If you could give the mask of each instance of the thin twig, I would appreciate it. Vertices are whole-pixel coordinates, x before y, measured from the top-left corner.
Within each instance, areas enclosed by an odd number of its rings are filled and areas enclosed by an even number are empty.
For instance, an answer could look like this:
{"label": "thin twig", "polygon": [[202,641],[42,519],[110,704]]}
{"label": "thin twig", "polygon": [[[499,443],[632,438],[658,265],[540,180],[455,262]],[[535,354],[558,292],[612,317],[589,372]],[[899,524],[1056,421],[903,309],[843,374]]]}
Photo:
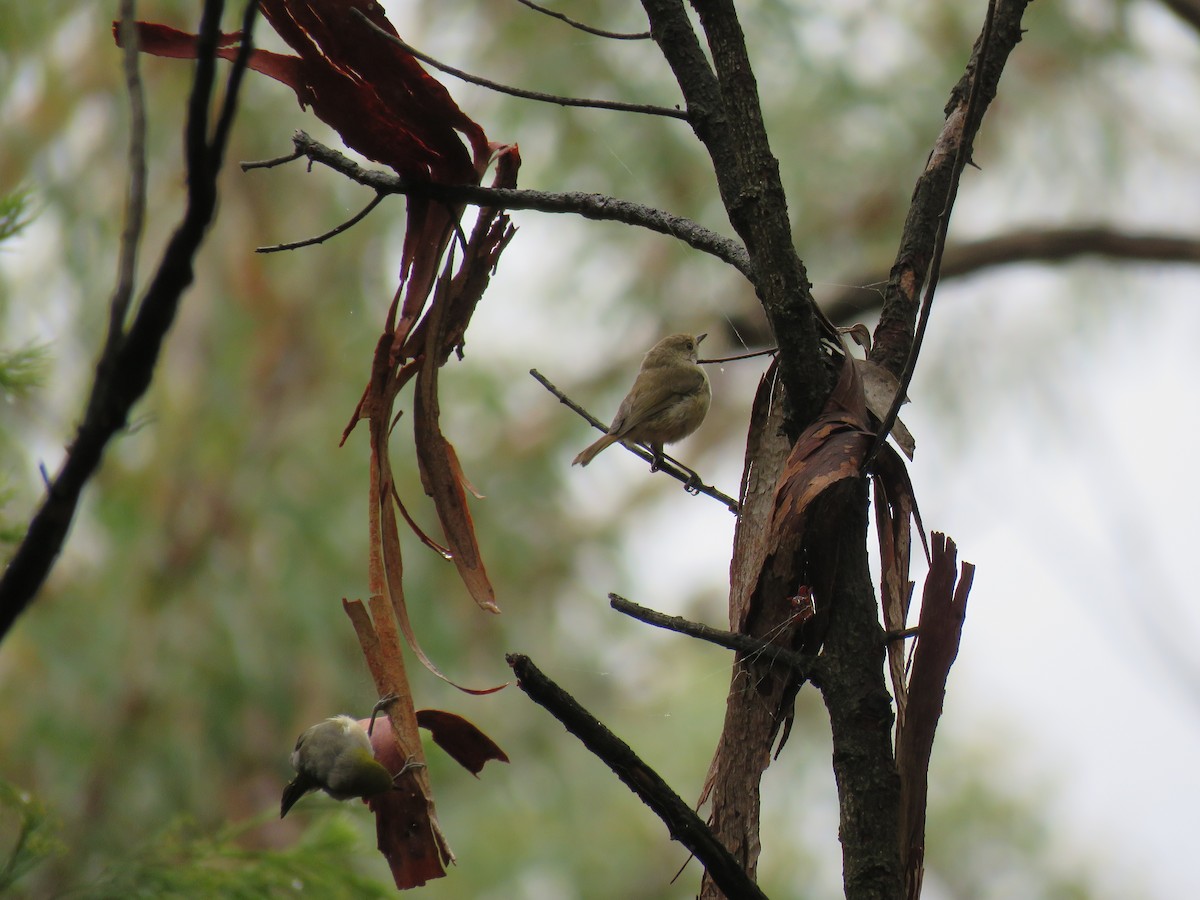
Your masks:
{"label": "thin twig", "polygon": [[297,131],[292,138],[299,155],[242,164],[244,168],[269,168],[303,157],[326,166],[342,175],[379,193],[421,196],[445,202],[500,207],[510,210],[526,209],[549,213],[572,214],[593,220],[617,222],[643,228],[675,238],[732,266],[752,282],[754,276],[749,258],[744,247],[736,241],[712,231],[687,218],[641,204],[600,194],[576,192],[552,192],[491,188],[469,185],[449,185],[407,179],[378,170],[364,168],[337,151],[320,143],[303,131]]}
{"label": "thin twig", "polygon": [[362,220],[382,202],[385,195],[377,194],[367,206],[349,220],[322,234],[312,238],[294,242],[260,247],[256,248],[255,252],[264,254],[295,249],[320,244],[348,230]]}
{"label": "thin twig", "polygon": [[[697,476],[695,472],[667,454],[663,454],[656,470],[664,473],[683,483],[687,492],[707,495],[721,502],[733,513],[737,516],[740,506],[737,501],[710,485],[703,484]],[[564,405],[579,415],[594,427],[606,433],[609,429],[606,425],[572,400],[535,369],[531,369],[529,374],[551,393]],[[621,442],[630,452],[647,462],[655,465],[655,458],[652,452],[638,444]]]}
{"label": "thin twig", "polygon": [[271,168],[291,162],[304,156],[304,152],[297,147],[291,154],[266,160],[252,161],[243,161],[240,165],[241,171],[246,172],[254,169],[265,168]]}
{"label": "thin twig", "polygon": [[955,202],[963,170],[970,159],[970,152],[978,122],[983,70],[987,61],[995,15],[996,0],[989,0],[969,95],[944,206],[939,219],[924,300],[906,363],[900,378],[900,384],[882,421],[870,448],[863,459],[860,470],[866,472],[894,426],[900,408],[906,399],[930,316],[932,304],[939,278],[951,213]]}
{"label": "thin twig", "polygon": [[146,168],[146,152],[145,147],[146,125],[144,92],[139,70],[137,30],[134,21],[135,17],[134,0],[121,0],[119,29],[123,47],[122,64],[130,106],[130,134],[127,160],[130,174],[125,213],[125,222],[121,237],[118,278],[110,303],[109,329],[102,358],[110,358],[123,337],[129,306],[136,284],[137,258],[144,226],[146,202],[145,190]]}
{"label": "thin twig", "polygon": [[595,28],[567,17],[563,14],[546,8],[528,0],[517,0],[522,4],[529,8],[548,16],[562,21],[572,27],[589,34],[601,37],[618,40],[646,40],[652,38],[649,31],[634,33],[613,32]]}
{"label": "thin twig", "polygon": [[472,84],[515,97],[565,106],[602,109],[667,117],[687,121],[689,117],[686,111],[675,108],[611,101],[565,97],[508,86],[471,74],[442,62],[416,49],[399,37],[384,30],[369,20],[361,10],[355,9],[351,12],[378,34],[419,60],[445,73]]}
{"label": "thin twig", "polygon": [[778,348],[770,348],[765,350],[750,352],[743,354],[720,358],[700,359],[696,362],[700,364],[716,364],[753,358],[761,356],[772,355],[778,353]]}
{"label": "thin twig", "polygon": [[518,685],[531,699],[549,712],[615,773],[665,824],[671,836],[695,855],[713,880],[731,900],[765,900],[765,895],[733,855],[721,843],[690,806],[680,798],[660,776],[635,754],[633,750],[593,716],[569,694],[539,670],[526,655],[507,654],[506,659],[518,678]]}
{"label": "thin twig", "polygon": [[258,12],[259,0],[247,0],[242,22],[242,37],[228,80],[220,111],[210,141],[210,164],[218,169],[221,165],[236,111],[236,100],[248,66],[249,60],[254,51],[252,25]]}
{"label": "thin twig", "polygon": [[784,664],[792,668],[800,676],[807,679],[813,674],[815,660],[784,647],[744,634],[740,634],[719,629],[676,616],[670,616],[644,607],[614,593],[608,593],[610,606],[615,610],[645,623],[692,637],[757,658]]}

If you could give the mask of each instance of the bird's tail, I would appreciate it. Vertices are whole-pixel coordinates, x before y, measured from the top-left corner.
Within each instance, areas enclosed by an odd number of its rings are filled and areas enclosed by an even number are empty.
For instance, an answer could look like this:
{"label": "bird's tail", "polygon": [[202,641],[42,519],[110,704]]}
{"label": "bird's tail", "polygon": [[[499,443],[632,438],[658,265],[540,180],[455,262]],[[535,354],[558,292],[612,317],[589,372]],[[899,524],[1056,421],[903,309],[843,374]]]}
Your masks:
{"label": "bird's tail", "polygon": [[612,434],[607,434],[602,437],[579,453],[572,462],[573,465],[587,466],[597,454],[612,444],[617,442],[619,438]]}
{"label": "bird's tail", "polygon": [[307,783],[299,776],[287,784],[283,792],[281,802],[281,811],[280,818],[284,818],[289,810],[300,798],[313,789],[312,785]]}

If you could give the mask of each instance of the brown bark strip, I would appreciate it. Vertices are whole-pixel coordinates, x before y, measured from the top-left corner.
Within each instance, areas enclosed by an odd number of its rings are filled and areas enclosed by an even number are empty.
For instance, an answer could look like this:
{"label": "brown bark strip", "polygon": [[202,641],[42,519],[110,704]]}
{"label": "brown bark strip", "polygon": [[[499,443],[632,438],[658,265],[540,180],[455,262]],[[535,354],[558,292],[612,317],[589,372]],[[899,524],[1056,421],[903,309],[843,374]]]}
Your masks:
{"label": "brown bark strip", "polygon": [[[787,683],[786,670],[762,659],[757,653],[739,653],[734,661],[724,723],[699,802],[710,802],[708,825],[750,875],[754,877],[760,850],[760,780],[770,761],[770,747]],[[774,507],[774,494],[788,455],[789,443],[783,432],[783,388],[774,363],[760,381],[752,409],[731,570],[730,630],[762,639],[776,638],[769,626],[758,632],[746,626],[768,551],[768,531]],[[784,620],[791,611],[784,608],[789,591],[763,592],[761,602],[780,604],[780,609],[768,608],[754,618],[761,625]],[[706,878],[701,896],[719,897],[719,887]],[[783,581],[790,585],[794,581],[784,576]]]}
{"label": "brown bark strip", "polygon": [[925,582],[917,641],[914,649],[907,713],[897,728],[897,765],[901,780],[901,852],[905,875],[905,896],[911,900],[919,899],[923,877],[924,839],[929,767],[936,728],[942,712],[948,673],[958,653],[968,596],[973,580],[974,566],[964,562],[956,586],[957,550],[954,541],[936,531],[932,536],[932,562]]}

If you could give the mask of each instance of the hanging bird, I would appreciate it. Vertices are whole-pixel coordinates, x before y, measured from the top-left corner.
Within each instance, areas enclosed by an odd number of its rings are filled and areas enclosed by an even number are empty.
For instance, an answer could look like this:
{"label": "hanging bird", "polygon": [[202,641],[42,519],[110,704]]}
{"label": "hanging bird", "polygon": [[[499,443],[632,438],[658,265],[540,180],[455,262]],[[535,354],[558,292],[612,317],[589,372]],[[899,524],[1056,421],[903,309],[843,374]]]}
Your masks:
{"label": "hanging bird", "polygon": [[304,794],[320,789],[335,799],[367,798],[393,789],[393,776],[373,755],[369,734],[358,721],[348,715],[338,715],[308,728],[297,740],[290,760],[298,775],[284,788],[281,804],[281,819]]}
{"label": "hanging bird", "polygon": [[602,450],[616,442],[637,442],[649,444],[654,454],[653,470],[657,470],[662,460],[663,445],[680,440],[694,432],[704,420],[710,405],[711,391],[707,375],[697,363],[698,344],[707,336],[680,333],[663,338],[645,356],[633,386],[622,402],[606,434],[577,455],[571,464],[585,466]]}

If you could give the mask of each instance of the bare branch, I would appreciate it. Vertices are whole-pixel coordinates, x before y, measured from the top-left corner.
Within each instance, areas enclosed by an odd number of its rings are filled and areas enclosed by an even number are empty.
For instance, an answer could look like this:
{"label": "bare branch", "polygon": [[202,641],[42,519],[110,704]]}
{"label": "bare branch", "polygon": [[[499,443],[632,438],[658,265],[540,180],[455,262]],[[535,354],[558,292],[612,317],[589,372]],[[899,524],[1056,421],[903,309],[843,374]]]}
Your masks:
{"label": "bare branch", "polygon": [[[991,267],[1024,262],[1068,262],[1081,257],[1091,256],[1115,260],[1195,264],[1200,263],[1200,236],[1124,232],[1114,227],[1097,225],[1023,230],[946,247],[941,269],[942,279],[965,276]],[[822,301],[822,307],[834,322],[843,323],[879,309],[883,300],[883,290],[866,287],[846,287]],[[849,285],[884,285],[887,280],[887,272],[871,272],[849,279]]]}
{"label": "bare branch", "polygon": [[1198,31],[1200,31],[1200,3],[1195,0],[1161,0],[1164,4],[1174,12],[1178,17]]}
{"label": "bare branch", "polygon": [[[982,94],[981,87],[984,75],[984,63],[988,60],[996,12],[996,0],[990,0],[979,41],[975,69],[971,79],[969,94],[961,122],[951,126],[962,131],[956,147],[944,204],[938,219],[925,295],[917,325],[904,367],[899,377],[899,385],[887,412],[883,417],[872,445],[863,458],[860,471],[866,472],[893,428],[901,405],[905,402],[929,320],[936,289],[939,282],[941,265],[950,218],[957,195],[963,169],[970,160],[975,135],[982,121]],[[957,113],[951,115],[952,121]]]}
{"label": "bare branch", "polygon": [[[939,223],[958,155],[958,146],[966,142],[967,160],[979,120],[995,96],[1005,64],[1022,36],[1022,17],[1029,0],[1001,0],[995,7],[990,51],[986,58],[980,56],[978,40],[966,70],[952,91],[946,107],[946,121],[915,187],[895,260],[891,269],[879,323],[875,330],[871,359],[899,376],[909,356],[923,288],[933,255]],[[979,85],[978,114],[967,123],[965,111],[971,86]]]}
{"label": "bare branch", "polygon": [[812,298],[806,271],[796,251],[777,160],[770,149],[756,84],[737,13],[731,0],[697,0],[692,4],[699,14],[712,58],[711,67],[681,0],[643,0],[655,38],[684,95],[693,128],[710,155],[722,200],[734,228],[745,244],[756,272],[755,290],[771,324],[774,340],[781,349],[780,372],[793,410],[801,427],[815,417],[833,382],[819,343],[825,324]]}
{"label": "bare branch", "polygon": [[570,26],[586,33],[601,37],[618,40],[646,40],[651,38],[650,31],[634,33],[613,32],[595,28],[570,18],[561,13],[548,9],[529,0],[517,0],[522,4],[529,8],[548,16],[562,21]]}
{"label": "bare branch", "polygon": [[117,282],[110,303],[110,320],[103,359],[111,354],[123,335],[130,302],[136,285],[137,258],[144,226],[146,202],[145,190],[146,170],[145,146],[146,124],[144,93],[139,71],[137,30],[134,24],[135,0],[121,0],[119,28],[123,47],[122,64],[130,106],[130,139],[127,159],[130,175],[126,204],[124,228],[122,232]]}
{"label": "bare branch", "polygon": [[607,595],[613,609],[645,623],[734,650],[752,658],[781,663],[791,667],[801,678],[810,679],[816,666],[815,658],[802,655],[786,647],[748,635],[726,631],[678,617],[668,616],[660,612],[646,608],[614,593]]}
{"label": "bare branch", "polygon": [[764,350],[748,352],[727,357],[703,359],[697,360],[698,364],[717,364],[777,354],[778,348],[773,347]]}
{"label": "bare branch", "polygon": [[748,279],[752,279],[751,263],[745,249],[735,241],[708,229],[687,218],[640,204],[595,193],[569,192],[564,193],[440,184],[416,181],[378,170],[366,169],[340,153],[318,142],[301,130],[292,137],[298,155],[257,162],[243,163],[243,168],[268,168],[303,157],[323,165],[379,193],[421,196],[456,203],[499,207],[511,210],[526,209],[549,213],[572,214],[593,220],[618,222],[639,227],[675,238],[734,267]]}
{"label": "bare branch", "polygon": [[736,859],[722,844],[688,804],[683,801],[660,776],[633,752],[631,748],[594,717],[569,694],[541,672],[526,655],[508,654],[506,659],[518,678],[518,686],[533,700],[553,715],[595,755],[599,758],[663,821],[672,837],[693,853],[713,880],[731,900],[751,900],[766,897]]}
{"label": "bare branch", "polygon": [[269,159],[256,161],[243,161],[239,166],[244,173],[254,169],[263,169],[272,168],[298,159],[304,156],[303,152],[299,149],[295,149],[292,153],[284,156]]}
{"label": "bare branch", "polygon": [[348,230],[367,216],[383,201],[385,195],[378,194],[358,213],[349,220],[322,234],[315,237],[295,242],[259,247],[254,252],[263,254],[296,249],[308,246],[317,245]]}
{"label": "bare branch", "polygon": [[471,74],[442,62],[416,49],[399,37],[384,30],[369,20],[361,10],[355,9],[351,12],[378,34],[421,61],[445,73],[470,83],[501,93],[521,98],[571,107],[591,108],[643,114],[686,120],[688,114],[680,109],[641,104],[634,104],[616,101],[570,98],[508,86]]}
{"label": "bare branch", "polygon": [[211,140],[206,132],[215,74],[215,51],[219,34],[221,3],[209,0],[204,7],[197,45],[197,58],[185,132],[188,202],[183,218],[172,237],[128,330],[106,341],[83,419],[59,471],[47,487],[47,495],[31,521],[29,529],[0,580],[0,639],[5,635],[42,586],[63,545],[84,487],[96,471],[107,443],[126,425],[130,410],[150,384],[164,338],[173,321],[182,294],[192,282],[194,259],[216,211],[216,183],[228,133],[227,121],[236,102],[238,84],[250,50],[250,35],[258,2],[254,0],[247,7],[244,29],[246,38],[228,81],[224,109]]}

